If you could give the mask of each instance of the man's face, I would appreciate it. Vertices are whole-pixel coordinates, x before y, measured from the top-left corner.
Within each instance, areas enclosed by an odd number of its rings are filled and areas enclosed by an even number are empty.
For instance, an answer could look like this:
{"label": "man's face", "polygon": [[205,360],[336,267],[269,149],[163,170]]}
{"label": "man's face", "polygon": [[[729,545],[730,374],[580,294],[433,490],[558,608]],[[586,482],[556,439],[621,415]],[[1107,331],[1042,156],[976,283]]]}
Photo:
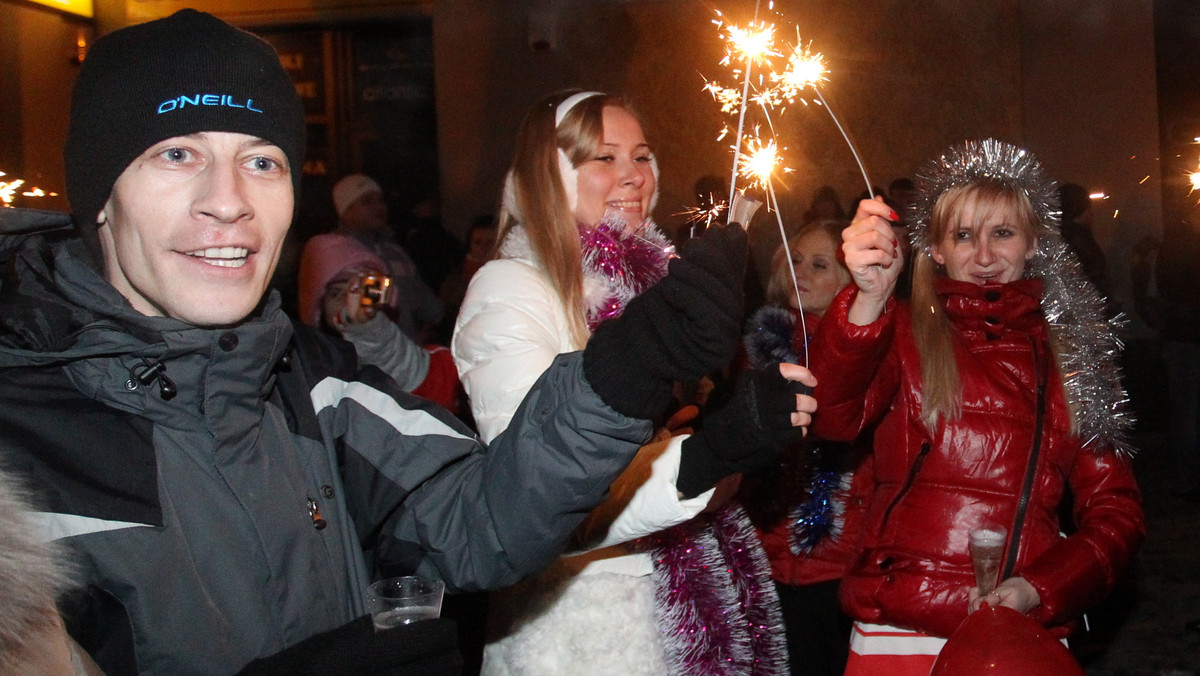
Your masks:
{"label": "man's face", "polygon": [[259,138],[229,132],[208,132],[167,139],[152,146],[126,168],[117,181],[100,217],[99,234],[105,257],[107,279],[138,311],[151,316],[165,316],[202,326],[231,325],[245,318],[260,301],[272,276],[293,213],[294,199],[290,170],[283,150]]}

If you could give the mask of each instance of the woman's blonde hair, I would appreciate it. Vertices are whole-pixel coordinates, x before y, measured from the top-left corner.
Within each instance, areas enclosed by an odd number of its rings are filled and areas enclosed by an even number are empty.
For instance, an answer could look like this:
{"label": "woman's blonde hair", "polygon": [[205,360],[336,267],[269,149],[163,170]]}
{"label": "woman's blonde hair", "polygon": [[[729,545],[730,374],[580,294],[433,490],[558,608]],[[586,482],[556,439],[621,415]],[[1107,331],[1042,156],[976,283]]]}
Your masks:
{"label": "woman's blonde hair", "polygon": [[576,103],[556,126],[555,121],[559,104],[580,90],[567,90],[547,96],[536,104],[527,115],[518,134],[516,150],[506,189],[511,191],[500,211],[497,240],[501,245],[515,226],[521,225],[528,236],[533,252],[546,271],[565,308],[572,339],[578,346],[585,344],[589,336],[583,294],[583,278],[578,228],[558,166],[558,150],[562,150],[574,167],[594,157],[604,141],[603,113],[604,107],[617,107],[633,113],[621,98],[603,94],[590,96]]}
{"label": "woman's blonde hair", "polygon": [[[1028,196],[1019,189],[1001,182],[980,181],[948,188],[938,197],[931,212],[928,236],[928,246],[915,257],[912,288],[912,324],[923,377],[923,400],[922,419],[931,430],[941,417],[956,419],[961,411],[961,387],[953,345],[953,332],[935,292],[935,278],[944,274],[944,269],[932,259],[932,247],[942,241],[950,228],[965,228],[976,231],[988,217],[999,211],[1016,214],[1017,222],[1013,224],[1022,227],[1031,237],[1037,234],[1040,222]],[[1051,347],[1058,364],[1056,342],[1051,340]],[[963,222],[971,206],[970,222]]]}
{"label": "woman's blonde hair", "polygon": [[785,257],[793,253],[802,238],[815,231],[823,232],[828,235],[834,244],[838,264],[843,275],[843,286],[851,280],[850,274],[844,263],[840,248],[842,237],[842,232],[847,225],[843,220],[827,219],[812,223],[801,228],[794,236],[789,239],[787,248],[780,246],[772,257],[771,270],[765,291],[765,298],[768,303],[790,308],[794,291],[790,271]]}

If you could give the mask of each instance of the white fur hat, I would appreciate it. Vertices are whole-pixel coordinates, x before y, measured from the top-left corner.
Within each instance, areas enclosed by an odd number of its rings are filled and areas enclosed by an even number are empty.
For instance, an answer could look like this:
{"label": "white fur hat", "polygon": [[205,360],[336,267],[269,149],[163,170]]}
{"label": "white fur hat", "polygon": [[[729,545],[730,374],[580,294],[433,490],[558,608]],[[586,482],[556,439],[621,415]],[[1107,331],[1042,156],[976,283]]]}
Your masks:
{"label": "white fur hat", "polygon": [[334,186],[332,193],[335,208],[340,218],[348,208],[363,195],[372,192],[382,192],[380,185],[373,179],[363,174],[350,174],[339,180]]}

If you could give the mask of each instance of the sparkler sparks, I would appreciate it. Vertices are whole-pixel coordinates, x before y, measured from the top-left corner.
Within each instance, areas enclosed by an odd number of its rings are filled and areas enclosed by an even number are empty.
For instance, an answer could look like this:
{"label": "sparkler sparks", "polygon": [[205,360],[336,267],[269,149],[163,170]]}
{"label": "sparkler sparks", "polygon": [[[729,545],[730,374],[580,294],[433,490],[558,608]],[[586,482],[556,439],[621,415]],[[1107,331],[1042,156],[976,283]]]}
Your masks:
{"label": "sparkler sparks", "polygon": [[727,53],[721,65],[730,65],[735,59],[750,64],[768,63],[771,57],[781,55],[774,48],[774,25],[761,23],[756,27],[753,23],[747,28],[716,22],[720,26],[724,27],[727,44]]}
{"label": "sparkler sparks", "polygon": [[707,229],[728,207],[725,203],[716,201],[715,197],[710,195],[707,206],[690,207],[674,215],[684,216],[689,227],[690,236],[694,237],[698,226],[703,225],[702,231]]}
{"label": "sparkler sparks", "polygon": [[780,98],[789,102],[793,102],[800,92],[809,87],[814,89],[828,80],[827,76],[828,70],[825,65],[823,56],[819,53],[812,53],[810,46],[804,46],[799,40],[789,56],[786,67],[782,73],[771,73],[777,84],[777,91]]}
{"label": "sparkler sparks", "polygon": [[[38,198],[38,197],[57,196],[56,192],[48,192],[39,187],[31,187],[23,192],[17,193],[18,189],[27,182],[22,179],[14,179],[10,180],[0,180],[0,208],[8,207],[12,207],[12,203],[18,194],[23,197]],[[0,177],[8,176],[5,172],[0,171]]]}
{"label": "sparkler sparks", "polygon": [[[773,174],[782,161],[775,139],[768,140],[765,144],[758,138],[747,139],[746,150],[739,159],[739,171],[744,177],[754,180],[756,185],[767,188]],[[783,171],[791,171],[787,167]]]}
{"label": "sparkler sparks", "polygon": [[[799,99],[807,106],[809,102],[800,95],[811,89],[817,102],[828,112],[846,141],[861,171],[868,193],[874,196],[872,186],[856,148],[821,93],[820,86],[828,80],[824,57],[802,41],[797,28],[795,44],[782,52],[775,47],[775,25],[758,21],[759,2],[755,4],[755,19],[745,28],[727,23],[719,11],[714,21],[720,37],[726,43],[725,56],[719,63],[740,80],[737,87],[710,81],[704,87],[719,105],[722,113],[739,116],[732,146],[734,156],[729,188],[729,203],[733,203],[738,190],[737,182],[740,175],[765,192],[768,212],[774,211],[785,248],[787,238],[771,178],[779,171],[786,172],[792,170],[782,166],[781,147],[777,140],[771,109],[778,109],[781,114],[784,106]],[[759,135],[759,127],[755,126],[752,133],[745,135],[747,110],[752,103],[768,125],[769,137],[765,139]],[[798,285],[790,257],[784,256],[789,264],[794,290],[799,299]],[[786,62],[782,70],[775,70],[774,57],[784,57],[786,52]],[[722,128],[718,141],[728,135],[732,129],[727,125]],[[705,210],[698,208],[692,212],[702,219]],[[757,66],[761,71],[756,80],[751,75]]]}

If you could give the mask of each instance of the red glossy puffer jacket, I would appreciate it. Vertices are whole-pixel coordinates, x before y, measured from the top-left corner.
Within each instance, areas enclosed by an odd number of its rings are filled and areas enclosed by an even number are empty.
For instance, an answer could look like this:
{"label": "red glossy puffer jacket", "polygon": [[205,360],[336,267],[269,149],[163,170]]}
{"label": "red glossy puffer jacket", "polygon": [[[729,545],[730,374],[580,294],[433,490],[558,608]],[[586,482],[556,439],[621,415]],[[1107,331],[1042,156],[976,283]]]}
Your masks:
{"label": "red glossy puffer jacket", "polygon": [[[1041,280],[982,286],[940,279],[937,293],[957,333],[956,354],[962,386],[962,415],[930,433],[920,418],[922,381],[908,307],[891,302],[880,319],[863,328],[850,324],[846,314],[858,290],[853,285],[839,294],[825,316],[817,336],[822,347],[812,361],[819,407],[811,432],[835,440],[852,440],[862,428],[878,420],[874,445],[875,486],[863,527],[863,550],[840,589],[844,608],[855,619],[904,627],[939,636],[947,637],[968,614],[968,591],[975,581],[967,544],[970,530],[986,522],[1008,527],[1012,574],[1027,579],[1040,594],[1041,604],[1029,614],[1059,635],[1067,635],[1069,622],[1108,593],[1144,537],[1143,511],[1130,461],[1106,448],[1085,448],[1071,431],[1063,387],[1048,351],[1048,328],[1040,310]],[[1069,487],[1074,530],[1070,536],[1060,535],[1059,508]],[[1025,492],[1026,474],[1035,454],[1035,471]],[[1044,379],[1044,406],[1039,406],[1039,373]]]}

